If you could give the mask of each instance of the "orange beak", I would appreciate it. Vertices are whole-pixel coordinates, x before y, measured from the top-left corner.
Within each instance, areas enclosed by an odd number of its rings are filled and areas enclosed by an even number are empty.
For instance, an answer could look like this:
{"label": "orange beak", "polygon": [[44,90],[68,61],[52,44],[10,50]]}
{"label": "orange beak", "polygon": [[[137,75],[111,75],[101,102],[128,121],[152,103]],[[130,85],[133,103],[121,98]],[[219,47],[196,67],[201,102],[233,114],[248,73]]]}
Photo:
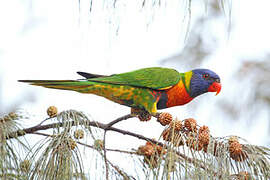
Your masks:
{"label": "orange beak", "polygon": [[208,91],[209,92],[216,92],[216,96],[217,95],[220,93],[221,89],[221,83],[217,82],[214,82],[214,84],[213,82],[211,86],[209,86]]}

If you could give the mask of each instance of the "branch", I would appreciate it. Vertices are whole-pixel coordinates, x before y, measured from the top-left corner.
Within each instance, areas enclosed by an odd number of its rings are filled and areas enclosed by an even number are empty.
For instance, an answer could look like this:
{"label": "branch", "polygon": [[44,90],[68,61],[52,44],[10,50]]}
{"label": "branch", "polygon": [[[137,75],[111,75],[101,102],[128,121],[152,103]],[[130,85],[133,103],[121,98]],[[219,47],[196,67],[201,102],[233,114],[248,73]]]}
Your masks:
{"label": "branch", "polygon": [[[84,124],[90,126],[96,127],[105,130],[110,131],[114,131],[120,133],[124,135],[127,135],[135,137],[139,139],[141,139],[155,143],[152,139],[144,137],[145,136],[128,131],[117,128],[111,127],[109,127],[110,123],[106,124],[95,121],[92,121],[86,120],[82,122],[77,123],[79,122],[71,121],[69,122],[71,126],[74,126]],[[6,139],[10,139],[25,135],[26,134],[30,134],[36,132],[36,131],[45,130],[58,127],[62,127],[66,124],[65,123],[59,122],[57,123],[53,123],[45,125],[39,125],[28,128],[23,128],[25,129],[18,130],[7,135]],[[118,120],[121,118],[117,119],[116,118],[117,122],[118,122],[125,119]],[[114,122],[113,124],[115,124]]]}
{"label": "branch", "polygon": [[104,132],[103,141],[103,150],[104,156],[103,154],[105,164],[106,176],[106,180],[109,180],[109,166],[107,160],[107,155],[106,151],[107,153],[106,148],[106,137],[107,127],[109,126],[107,126]]}
{"label": "branch", "polygon": [[[58,114],[57,118],[62,121],[49,124],[43,125],[44,120],[39,124],[32,127],[28,128],[21,129],[10,133],[6,135],[6,140],[10,139],[15,138],[29,134],[45,135],[46,136],[54,137],[56,135],[49,135],[38,131],[61,127],[65,129],[68,134],[72,126],[82,125],[87,129],[92,126],[104,130],[104,143],[107,131],[113,131],[121,134],[130,136],[150,142],[156,145],[159,145],[168,150],[172,149],[172,148],[170,143],[174,143],[174,131],[168,131],[172,139],[162,138],[170,144],[164,143],[164,144],[155,140],[146,137],[140,134],[137,134],[123,129],[112,127],[115,124],[128,119],[134,117],[133,115],[129,114],[118,118],[106,124],[100,122],[89,120],[84,114],[74,110],[67,110],[69,111],[64,111]],[[269,149],[264,149],[256,146],[252,146],[242,150],[242,148],[247,147],[239,143],[237,139],[232,137],[228,138],[222,138],[222,142],[219,138],[212,139],[211,149],[213,149],[208,152],[214,156],[213,159],[218,158],[215,160],[219,161],[221,158],[226,160],[231,163],[232,168],[234,168],[232,163],[235,161],[244,162],[239,165],[236,163],[236,168],[244,169],[239,166],[246,166],[250,169],[260,167],[260,170],[264,177],[268,177],[269,168],[268,164],[269,156]],[[209,167],[207,163],[194,156],[190,157],[174,147],[173,146],[173,151],[177,154],[180,159],[197,167],[208,172],[213,177],[217,177],[222,178],[226,176],[224,176],[213,168],[213,170]],[[103,151],[99,151],[104,158],[105,163],[106,167],[106,179],[109,179],[109,167],[113,167],[118,172],[118,167],[113,165],[106,156],[106,151],[111,151],[104,146],[103,147]],[[189,141],[188,136],[191,131],[188,125],[186,122],[192,123],[191,119],[196,122],[193,118],[185,119],[185,126],[181,127],[181,132],[179,131],[176,135],[183,135],[180,133],[184,133],[185,137],[184,143]],[[241,153],[236,154],[236,152],[232,151],[236,148],[241,148]],[[91,148],[95,148],[95,146],[84,144],[77,142],[80,144]],[[195,136],[199,142],[200,135],[204,134],[200,133]],[[228,148],[224,149],[224,144],[228,143]],[[187,148],[194,149],[194,144],[190,144],[193,145]],[[222,151],[222,156],[219,156],[219,151]],[[196,125],[197,129],[199,127],[201,126]],[[182,126],[182,122],[178,120]],[[223,146],[220,147],[220,142]],[[138,155],[146,155],[144,154],[137,154]],[[121,150],[117,151],[121,153]],[[136,154],[134,151],[132,154]],[[232,171],[236,173],[236,170]],[[119,168],[119,172],[121,171]]]}
{"label": "branch", "polygon": [[[102,129],[106,131],[112,131],[120,133],[124,135],[128,135],[140,139],[147,141],[149,141],[153,143],[167,148],[167,146],[162,143],[157,141],[150,138],[148,138],[140,134],[135,133],[125,130],[117,128],[111,127],[113,125],[123,120],[124,120],[134,117],[131,115],[125,115],[107,124],[102,123],[95,121],[86,120],[82,121],[70,121],[68,122],[70,126],[75,126],[83,124],[87,126],[91,126],[96,127]],[[16,131],[7,135],[6,139],[10,139],[25,135],[26,134],[38,134],[42,135],[43,134],[36,131],[45,130],[58,127],[64,127],[67,122],[64,123],[60,122],[56,122],[58,123],[53,123],[45,125],[39,125],[41,124],[31,127]],[[179,152],[176,153],[184,159],[191,163],[199,163],[194,159],[190,158],[187,156]],[[206,170],[207,168],[201,164],[198,164],[200,168]]]}
{"label": "branch", "polygon": [[107,128],[109,128],[115,124],[121,121],[126,120],[130,118],[135,117],[133,115],[129,114],[126,115],[121,117],[116,119],[117,120],[111,121],[111,122],[107,124]]}
{"label": "branch", "polygon": [[[127,115],[124,116],[119,118],[107,124],[101,123],[96,121],[92,121],[86,120],[82,122],[79,122],[79,124],[84,124],[90,126],[96,127],[102,129],[106,131],[112,131],[120,133],[124,135],[128,135],[140,139],[147,141],[149,141],[153,143],[167,148],[167,146],[162,143],[157,141],[150,138],[148,138],[140,134],[135,133],[121,129],[112,127],[110,126],[112,125],[123,120],[125,120],[132,117],[133,116]],[[16,138],[14,137],[22,136],[26,134],[33,134],[46,135],[43,133],[37,132],[35,131],[45,130],[57,127],[63,127],[65,123],[57,122],[59,123],[53,123],[45,125],[39,125],[28,128],[22,129],[8,135],[6,139]],[[196,160],[189,157],[179,152],[177,152],[178,155],[187,161],[191,163],[198,163],[199,167],[205,170],[207,169],[206,167],[196,161]],[[70,121],[71,126],[75,126],[78,125],[78,122],[72,121]],[[105,163],[106,161],[106,153],[104,152]]]}

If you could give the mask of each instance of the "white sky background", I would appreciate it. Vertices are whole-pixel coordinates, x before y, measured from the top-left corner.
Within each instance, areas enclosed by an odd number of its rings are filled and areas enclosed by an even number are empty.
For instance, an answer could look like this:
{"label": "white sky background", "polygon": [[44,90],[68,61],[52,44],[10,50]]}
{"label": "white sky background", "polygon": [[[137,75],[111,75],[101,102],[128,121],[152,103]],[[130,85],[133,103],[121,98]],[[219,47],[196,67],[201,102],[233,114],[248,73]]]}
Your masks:
{"label": "white sky background", "polygon": [[[26,126],[34,125],[46,117],[47,106],[54,105],[60,110],[74,109],[88,113],[96,120],[105,123],[125,114],[129,113],[130,109],[108,101],[100,97],[73,92],[47,89],[18,83],[17,79],[75,79],[80,78],[75,71],[83,71],[104,74],[120,73],[144,67],[159,66],[159,60],[170,56],[178,52],[182,47],[185,34],[184,23],[182,22],[185,8],[181,8],[182,3],[178,0],[171,0],[166,6],[153,11],[148,7],[144,9],[139,7],[138,3],[131,1],[126,4],[120,0],[115,10],[102,1],[94,1],[92,12],[88,11],[90,2],[86,0],[81,0],[81,12],[79,13],[78,1],[72,0],[37,0],[33,1],[27,0],[0,1],[0,78],[3,84],[2,104],[7,108],[18,99],[24,99],[26,92],[35,93],[37,101],[24,104],[20,107],[37,116]],[[211,108],[202,108],[196,115],[190,111],[189,106],[172,108],[165,110],[180,118],[193,117],[199,120],[199,124],[207,124],[214,135],[223,136],[234,134],[246,138],[249,142],[257,144],[264,144],[268,126],[267,115],[262,113],[256,122],[257,126],[247,130],[250,125],[243,121],[228,122],[218,115],[211,106],[215,106],[216,99],[225,96],[230,97],[231,93],[238,93],[240,98],[241,94],[230,83],[231,73],[237,69],[239,58],[245,58],[256,57],[269,51],[270,33],[270,26],[268,22],[270,1],[266,0],[253,1],[249,0],[233,1],[232,18],[233,29],[229,38],[226,29],[226,17],[222,18],[219,24],[211,24],[214,33],[219,36],[220,43],[217,51],[203,67],[215,70],[222,77],[223,89],[220,95],[215,97],[212,93],[198,98],[190,104],[207,99],[206,105]],[[135,118],[127,122],[123,122],[117,126],[136,132],[142,133],[146,136],[158,138],[163,128],[155,120],[145,123],[140,122]],[[115,147],[121,146],[127,137],[118,134],[106,142]],[[195,18],[197,11],[204,11],[203,0],[199,3],[194,3],[192,11]],[[138,147],[138,142],[133,138],[128,138],[129,146]],[[208,120],[213,114],[216,116],[215,120]],[[178,71],[188,71],[185,66]]]}

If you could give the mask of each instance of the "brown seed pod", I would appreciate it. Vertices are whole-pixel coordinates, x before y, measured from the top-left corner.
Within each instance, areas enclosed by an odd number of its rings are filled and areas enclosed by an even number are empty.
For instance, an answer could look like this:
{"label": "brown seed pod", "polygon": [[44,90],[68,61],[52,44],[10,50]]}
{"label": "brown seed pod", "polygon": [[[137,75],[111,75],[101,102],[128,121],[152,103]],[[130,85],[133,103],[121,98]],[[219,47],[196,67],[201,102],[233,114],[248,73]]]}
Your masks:
{"label": "brown seed pod", "polygon": [[200,144],[202,144],[202,146],[208,146],[210,140],[210,136],[208,132],[206,131],[201,132],[203,133],[199,133],[198,138]]}
{"label": "brown seed pod", "polygon": [[143,146],[142,150],[144,151],[142,151],[144,155],[149,157],[153,155],[154,155],[155,151],[154,146],[152,145],[147,145]]}
{"label": "brown seed pod", "polygon": [[138,154],[146,156],[152,156],[154,153],[154,148],[150,145],[142,145],[144,146],[140,146],[137,151]]}
{"label": "brown seed pod", "polygon": [[56,116],[57,114],[57,108],[55,106],[51,106],[47,109],[47,113],[50,118],[51,116],[51,118]]}
{"label": "brown seed pod", "polygon": [[143,145],[141,146],[139,146],[136,152],[136,153],[140,155],[144,155],[145,150],[145,146]]}
{"label": "brown seed pod", "polygon": [[74,134],[74,138],[77,139],[82,139],[84,136],[84,131],[81,129],[79,129],[75,131]]}
{"label": "brown seed pod", "polygon": [[77,143],[71,138],[69,138],[67,142],[68,143],[68,147],[72,150],[73,150],[77,147]]}
{"label": "brown seed pod", "polygon": [[208,126],[203,125],[203,126],[199,128],[199,134],[203,132],[207,132],[209,135],[210,131],[208,127]]}
{"label": "brown seed pod", "polygon": [[170,123],[170,128],[175,130],[176,131],[180,131],[182,128],[182,122],[179,120],[175,120]]}
{"label": "brown seed pod", "polygon": [[189,119],[185,119],[184,124],[184,125],[188,131],[196,132],[197,130],[197,124],[196,120],[192,118],[187,118]]}
{"label": "brown seed pod", "polygon": [[158,123],[159,121],[161,125],[165,126],[171,123],[171,122],[173,118],[171,114],[169,113],[164,112],[160,113],[157,119]]}
{"label": "brown seed pod", "polygon": [[236,136],[231,136],[228,140],[229,145],[234,142],[239,142],[238,137]]}
{"label": "brown seed pod", "polygon": [[242,151],[242,145],[238,142],[232,142],[231,144],[230,142],[229,149],[230,154],[239,155]]}
{"label": "brown seed pod", "polygon": [[161,156],[159,155],[163,154],[161,155],[166,154],[166,148],[165,150],[162,146],[155,144],[154,144],[150,142],[148,140],[144,146],[140,146],[137,151],[137,153],[142,155],[149,156],[157,155]]}
{"label": "brown seed pod", "polygon": [[236,161],[243,161],[247,158],[247,154],[246,153],[242,151],[242,146],[239,142],[235,141],[229,144],[229,149],[230,157]]}

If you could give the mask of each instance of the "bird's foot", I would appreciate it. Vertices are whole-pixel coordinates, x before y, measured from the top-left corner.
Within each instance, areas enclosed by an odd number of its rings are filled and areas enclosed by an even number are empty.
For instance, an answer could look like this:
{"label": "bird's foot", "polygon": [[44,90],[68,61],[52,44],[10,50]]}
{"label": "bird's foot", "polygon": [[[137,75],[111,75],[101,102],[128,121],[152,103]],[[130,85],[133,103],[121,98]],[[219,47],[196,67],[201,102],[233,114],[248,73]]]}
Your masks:
{"label": "bird's foot", "polygon": [[139,115],[142,110],[138,108],[133,108],[132,106],[131,110],[131,114],[132,116],[136,116]]}
{"label": "bird's foot", "polygon": [[165,126],[169,124],[170,124],[173,119],[172,115],[170,113],[164,112],[160,112],[150,113],[147,111],[142,109],[136,108],[131,108],[131,115],[135,117],[137,117],[141,120],[139,121],[148,121],[150,120],[152,116],[158,119],[157,120],[161,125]]}
{"label": "bird's foot", "polygon": [[139,118],[141,122],[142,121],[147,121],[151,120],[151,116],[152,117],[150,113],[144,110],[137,108],[131,108],[131,115],[135,117],[135,116]]}
{"label": "bird's foot", "polygon": [[168,125],[172,122],[173,118],[171,114],[166,112],[161,112],[163,113],[156,113],[155,117],[156,117],[158,122],[162,125],[164,126]]}

